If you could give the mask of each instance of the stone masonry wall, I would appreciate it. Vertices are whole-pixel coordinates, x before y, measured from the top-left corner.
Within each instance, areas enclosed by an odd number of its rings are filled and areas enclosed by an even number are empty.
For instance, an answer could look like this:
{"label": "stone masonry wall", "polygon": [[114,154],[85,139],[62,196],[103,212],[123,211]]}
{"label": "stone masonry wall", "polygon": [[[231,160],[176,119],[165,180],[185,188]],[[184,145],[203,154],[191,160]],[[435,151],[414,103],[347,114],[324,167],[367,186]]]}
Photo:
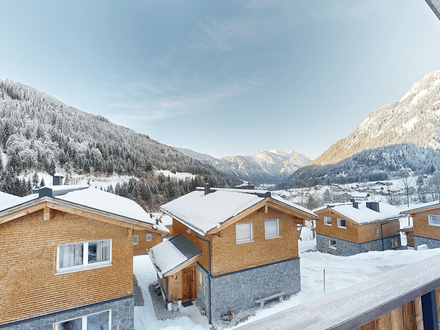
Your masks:
{"label": "stone masonry wall", "polygon": [[210,277],[211,285],[211,317],[218,319],[222,314],[226,314],[229,307],[233,313],[251,308],[256,306],[255,300],[283,292],[288,296],[292,295],[300,290],[300,258],[295,258],[275,263],[217,276]]}
{"label": "stone masonry wall", "polygon": [[417,248],[417,246],[424,244],[426,244],[427,245],[429,249],[438,248],[440,248],[440,240],[436,239],[429,238],[418,236],[414,236],[414,247]]}
{"label": "stone masonry wall", "polygon": [[[382,251],[382,239],[361,243],[355,243],[340,239],[319,234],[316,235],[317,249],[319,251],[324,252],[340,256],[348,256],[370,251],[370,244],[371,246],[371,251]],[[399,247],[400,245],[400,235],[393,236],[384,238],[384,249],[388,250],[392,249],[391,244],[391,240],[395,238],[399,238]],[[328,239],[336,240],[337,249],[328,246]]]}
{"label": "stone masonry wall", "polygon": [[8,324],[2,325],[0,327],[1,330],[50,330],[54,328],[53,325],[56,323],[81,317],[87,315],[101,312],[111,310],[111,318],[112,330],[134,330],[134,296],[129,296],[127,297],[100,303],[56,313]]}

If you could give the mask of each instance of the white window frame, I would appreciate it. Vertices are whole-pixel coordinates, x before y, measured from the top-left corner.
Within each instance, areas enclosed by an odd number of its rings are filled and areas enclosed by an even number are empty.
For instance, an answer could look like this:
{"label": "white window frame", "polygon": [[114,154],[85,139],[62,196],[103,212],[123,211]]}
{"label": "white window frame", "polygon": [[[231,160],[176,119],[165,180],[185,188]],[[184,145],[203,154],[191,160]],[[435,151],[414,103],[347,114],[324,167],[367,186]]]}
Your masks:
{"label": "white window frame", "polygon": [[[337,250],[337,241],[333,239],[328,239],[328,246],[329,248]],[[334,242],[334,244],[331,243]]]}
{"label": "white window frame", "polygon": [[[236,226],[236,244],[242,244],[247,243],[254,242],[253,235],[253,226],[252,222],[245,222],[241,223],[237,223]],[[237,239],[237,226],[243,225],[246,224],[250,224],[250,237],[242,239]]]}
{"label": "white window frame", "polygon": [[[337,222],[338,228],[341,228],[346,229],[347,221],[344,219],[339,219],[338,217]],[[345,222],[345,226],[343,226],[341,225],[341,221],[344,221]]]}
{"label": "white window frame", "polygon": [[[281,237],[279,233],[279,219],[268,219],[264,221],[265,229],[265,239],[272,239]],[[276,234],[267,234],[266,231],[266,222],[268,221],[276,221],[276,224],[277,230]]]}
{"label": "white window frame", "polygon": [[440,223],[438,223],[438,224],[433,221],[434,216],[435,217],[439,217],[440,219],[440,215],[429,214],[428,216],[429,224],[429,225],[434,226],[440,226]]}
{"label": "white window frame", "polygon": [[[328,226],[332,226],[332,218],[327,216],[324,216],[324,224]],[[327,220],[330,220],[328,223]]]}
{"label": "white window frame", "polygon": [[109,329],[112,329],[112,310],[110,309],[111,310],[107,310],[95,313],[89,314],[82,316],[65,320],[55,323],[53,325],[54,330],[61,330],[60,324],[66,322],[78,319],[82,319],[82,329],[87,329],[87,317],[98,314],[102,313],[109,312]]}
{"label": "white window frame", "polygon": [[147,233],[146,236],[146,240],[147,242],[151,242],[152,240],[152,234],[151,233]]}
{"label": "white window frame", "polygon": [[379,229],[375,229],[375,237],[379,237]]}
{"label": "white window frame", "polygon": [[[107,267],[112,266],[112,239],[108,239],[106,240],[100,240],[85,242],[74,243],[68,244],[59,245],[57,248],[56,273],[54,274],[57,275],[75,272],[92,269]],[[83,244],[83,261],[82,265],[73,266],[60,268],[60,247],[63,246],[73,245],[74,244]],[[89,243],[99,242],[100,241],[110,241],[109,261],[104,261],[96,262],[89,264],[88,261],[88,247]],[[86,257],[84,257],[84,254],[86,254]],[[87,255],[86,253],[87,250]]]}
{"label": "white window frame", "polygon": [[138,245],[138,235],[133,235],[133,245]]}

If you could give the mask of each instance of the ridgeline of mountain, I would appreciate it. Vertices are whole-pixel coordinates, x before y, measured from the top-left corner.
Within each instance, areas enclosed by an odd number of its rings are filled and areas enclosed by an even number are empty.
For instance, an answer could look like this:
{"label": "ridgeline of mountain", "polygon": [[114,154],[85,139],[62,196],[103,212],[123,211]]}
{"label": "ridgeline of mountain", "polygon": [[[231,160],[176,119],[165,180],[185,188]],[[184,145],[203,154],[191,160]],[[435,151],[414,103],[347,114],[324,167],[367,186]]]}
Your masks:
{"label": "ridgeline of mountain", "polygon": [[243,156],[228,156],[218,159],[208,155],[195,152],[189,149],[181,148],[176,148],[184,154],[205,164],[209,165],[221,172],[229,176],[238,180],[250,182],[256,185],[275,184],[282,182],[294,172],[302,165],[310,161],[310,158],[302,154],[293,151],[287,152],[278,150],[262,151],[255,155]]}
{"label": "ridgeline of mountain", "polygon": [[392,176],[401,170],[406,170],[427,173],[440,169],[440,136],[440,69],[428,74],[420,81],[413,84],[408,92],[400,99],[371,112],[363,119],[354,132],[347,137],[338,141],[319,157],[304,166],[287,180],[284,186],[292,186],[298,180],[341,183],[359,181],[353,179],[360,178]]}
{"label": "ridgeline of mountain", "polygon": [[[133,181],[125,187],[121,187],[116,193],[143,201],[144,206],[150,205],[154,210],[157,205],[182,195],[207,182],[214,186],[228,187],[237,184],[234,180],[199,162],[178,152],[173,148],[160,143],[152,139],[147,135],[137,133],[130,129],[114,124],[102,116],[89,114],[67,105],[45,93],[19,83],[0,79],[0,156],[5,153],[9,162],[3,164],[2,159],[6,157],[0,157],[1,179],[0,184],[3,191],[10,192],[18,175],[29,175],[36,172],[45,172],[53,175],[56,171],[69,175],[75,173],[100,176],[123,175],[133,176]],[[191,179],[171,179],[157,173],[156,170],[167,170],[195,174]]]}

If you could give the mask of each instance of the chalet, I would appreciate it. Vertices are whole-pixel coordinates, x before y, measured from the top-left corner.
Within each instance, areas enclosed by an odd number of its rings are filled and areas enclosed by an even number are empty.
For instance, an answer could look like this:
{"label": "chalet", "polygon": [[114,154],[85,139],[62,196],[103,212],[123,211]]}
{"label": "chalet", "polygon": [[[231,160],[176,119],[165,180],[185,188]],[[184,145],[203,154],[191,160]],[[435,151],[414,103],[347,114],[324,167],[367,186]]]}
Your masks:
{"label": "chalet", "polygon": [[416,247],[425,244],[430,248],[440,248],[440,203],[437,201],[433,202],[420,204],[416,207],[402,211],[402,214],[409,215],[413,218],[413,228],[408,228],[406,231],[407,238],[413,236],[413,246]]}
{"label": "chalet", "polygon": [[266,191],[235,189],[216,189],[206,186],[162,206],[161,210],[173,218],[173,239],[153,247],[150,252],[150,257],[156,269],[166,303],[173,299],[185,301],[196,299],[197,303],[203,307],[210,321],[215,320],[230,310],[234,312],[254,307],[259,300],[274,296],[279,297],[288,296],[300,290],[300,274],[297,225],[316,218],[314,214],[306,209],[291,203]]}
{"label": "chalet", "polygon": [[[146,255],[152,247],[162,242],[164,234],[160,232],[152,232],[148,230],[135,230],[133,233],[133,256],[142,255]],[[161,213],[150,213],[147,219],[150,223],[154,223],[157,225],[161,225],[166,227],[170,235],[172,228],[172,219],[168,216]]]}
{"label": "chalet", "polygon": [[354,201],[347,203],[328,205],[313,211],[319,216],[316,226],[316,235],[317,249],[320,251],[342,256],[347,256],[369,251],[383,251],[400,247],[399,220],[402,216],[399,209],[384,202],[359,202]]}
{"label": "chalet", "polygon": [[38,193],[22,198],[0,193],[0,330],[31,329],[133,329],[134,306],[133,289],[133,230],[146,230],[152,233],[168,234],[167,229],[163,226],[150,222],[148,215],[139,205],[131,200],[85,186],[56,186],[41,188]]}

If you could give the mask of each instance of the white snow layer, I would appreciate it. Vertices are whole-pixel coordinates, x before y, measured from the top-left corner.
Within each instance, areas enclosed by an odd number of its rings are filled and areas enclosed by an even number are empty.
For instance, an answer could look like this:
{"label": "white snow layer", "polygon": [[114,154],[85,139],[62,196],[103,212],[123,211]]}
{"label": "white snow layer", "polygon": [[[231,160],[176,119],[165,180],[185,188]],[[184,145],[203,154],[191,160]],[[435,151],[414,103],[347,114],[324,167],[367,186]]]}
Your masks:
{"label": "white snow layer", "polygon": [[[358,208],[355,208],[352,203],[334,204],[331,209],[340,214],[358,223],[358,224],[362,224],[389,219],[397,219],[403,217],[400,213],[401,211],[400,209],[387,203],[383,202],[379,202],[379,213],[366,207],[366,202],[358,202]],[[318,212],[327,208],[328,207],[322,207],[320,208],[313,211]]]}
{"label": "white snow layer", "polygon": [[253,194],[227,191],[217,190],[205,195],[203,191],[195,191],[181,197],[162,206],[161,210],[167,213],[171,216],[186,223],[194,230],[200,234],[204,235],[210,230],[217,227],[225,221],[263,200],[264,198]]}
{"label": "white snow layer", "polygon": [[11,207],[15,206],[24,202],[21,197],[16,196],[2,192],[0,192],[0,210],[4,210]]}
{"label": "white snow layer", "polygon": [[169,271],[173,269],[189,259],[177,249],[174,244],[166,240],[151,248],[150,253],[150,258],[157,269],[161,277]]}

